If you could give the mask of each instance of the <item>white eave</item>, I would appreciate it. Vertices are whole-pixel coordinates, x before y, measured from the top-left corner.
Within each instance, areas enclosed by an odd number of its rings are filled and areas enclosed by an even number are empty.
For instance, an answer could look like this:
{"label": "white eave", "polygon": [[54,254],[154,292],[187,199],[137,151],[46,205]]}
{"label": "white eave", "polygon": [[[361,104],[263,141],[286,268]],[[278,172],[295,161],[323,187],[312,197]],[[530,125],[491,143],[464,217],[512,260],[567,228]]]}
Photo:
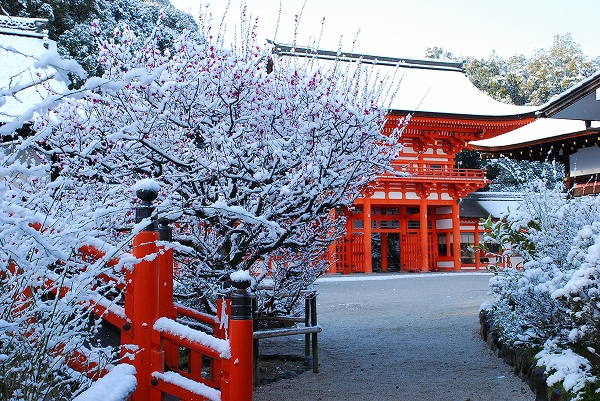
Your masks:
{"label": "white eave", "polygon": [[529,124],[507,133],[493,138],[470,142],[471,145],[478,149],[491,148],[499,148],[514,145],[520,145],[573,133],[582,132],[586,130],[585,122],[578,120],[552,119],[548,118],[541,118]]}
{"label": "white eave", "polygon": [[378,74],[379,78],[388,77],[388,83],[394,98],[383,99],[383,105],[393,112],[410,113],[471,118],[499,118],[506,117],[514,119],[532,117],[540,106],[516,106],[496,101],[478,89],[467,77],[461,63],[453,60],[418,59],[406,59],[354,54],[342,54],[338,52],[297,48],[273,43],[274,53],[280,56],[294,56],[311,58],[316,65],[325,69],[332,67],[335,60],[349,62],[348,74],[352,73],[360,61],[365,65],[373,65],[373,72]]}

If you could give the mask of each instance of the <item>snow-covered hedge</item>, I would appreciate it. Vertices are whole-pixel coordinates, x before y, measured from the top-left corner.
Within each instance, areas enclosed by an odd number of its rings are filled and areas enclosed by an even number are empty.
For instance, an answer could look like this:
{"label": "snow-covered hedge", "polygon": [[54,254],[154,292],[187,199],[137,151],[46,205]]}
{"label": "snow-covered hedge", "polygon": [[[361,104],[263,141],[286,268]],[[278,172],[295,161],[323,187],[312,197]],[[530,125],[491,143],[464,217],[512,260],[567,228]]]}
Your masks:
{"label": "snow-covered hedge", "polygon": [[600,198],[594,197],[568,198],[559,186],[549,190],[543,182],[536,182],[531,185],[519,207],[509,211],[501,221],[489,225],[490,230],[484,241],[498,243],[504,248],[509,248],[523,256],[524,265],[499,271],[490,281],[491,292],[496,298],[488,312],[496,331],[505,341],[535,350],[539,366],[545,366],[550,386],[560,383],[573,400],[582,400],[594,393],[599,366],[594,366],[590,361],[598,361],[600,310]]}

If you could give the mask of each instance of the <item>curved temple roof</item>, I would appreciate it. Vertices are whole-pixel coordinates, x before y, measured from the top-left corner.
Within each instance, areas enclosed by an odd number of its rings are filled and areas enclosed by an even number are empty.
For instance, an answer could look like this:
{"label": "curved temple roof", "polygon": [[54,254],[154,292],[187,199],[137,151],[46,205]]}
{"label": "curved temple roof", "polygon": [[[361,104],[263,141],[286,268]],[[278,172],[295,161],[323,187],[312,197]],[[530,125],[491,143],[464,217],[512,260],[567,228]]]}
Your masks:
{"label": "curved temple roof", "polygon": [[366,65],[372,65],[375,71],[380,77],[387,76],[390,80],[389,84],[392,91],[396,91],[392,100],[384,105],[393,112],[447,116],[459,116],[463,118],[484,119],[532,119],[539,107],[517,106],[496,101],[475,87],[468,78],[461,61],[428,59],[415,59],[397,58],[301,48],[278,44],[273,42],[273,52],[280,56],[295,56],[312,58],[315,64],[324,68],[331,67],[334,61],[338,60],[358,65],[359,61]]}
{"label": "curved temple roof", "polygon": [[[54,47],[54,43],[48,40],[47,32],[43,30],[46,20],[37,19],[0,16],[0,58],[1,62],[0,75],[0,92],[12,88],[22,88],[16,96],[3,98],[6,102],[0,105],[0,123],[5,123],[11,121],[16,117],[22,114],[33,105],[40,102],[49,92],[41,85],[32,85],[37,73],[42,72],[34,67],[35,62],[50,49]],[[65,84],[51,79],[49,82],[53,89],[67,89]]]}

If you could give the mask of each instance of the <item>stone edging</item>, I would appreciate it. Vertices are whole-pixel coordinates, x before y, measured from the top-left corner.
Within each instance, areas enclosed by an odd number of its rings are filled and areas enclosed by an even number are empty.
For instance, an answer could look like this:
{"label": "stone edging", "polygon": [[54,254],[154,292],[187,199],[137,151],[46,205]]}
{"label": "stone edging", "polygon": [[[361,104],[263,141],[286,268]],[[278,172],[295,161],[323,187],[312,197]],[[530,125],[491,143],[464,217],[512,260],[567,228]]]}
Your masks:
{"label": "stone edging", "polygon": [[557,388],[553,389],[550,399],[548,399],[548,387],[546,383],[545,369],[536,367],[536,361],[521,349],[502,342],[497,334],[493,329],[493,325],[488,321],[486,311],[480,311],[479,317],[480,323],[480,335],[490,348],[499,358],[503,358],[505,362],[513,368],[513,372],[521,378],[530,388],[535,395],[535,401],[563,401],[561,390]]}

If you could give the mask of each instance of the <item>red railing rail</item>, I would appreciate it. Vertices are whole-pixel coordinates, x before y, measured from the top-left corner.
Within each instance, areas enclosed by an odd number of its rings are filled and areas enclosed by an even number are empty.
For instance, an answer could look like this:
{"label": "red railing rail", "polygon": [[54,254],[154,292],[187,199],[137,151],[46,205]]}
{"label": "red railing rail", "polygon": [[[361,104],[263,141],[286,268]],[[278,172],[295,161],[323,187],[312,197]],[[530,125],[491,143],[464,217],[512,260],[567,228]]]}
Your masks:
{"label": "red railing rail", "polygon": [[391,177],[410,179],[429,179],[434,178],[437,180],[481,180],[485,179],[486,171],[481,169],[471,169],[449,168],[444,167],[438,168],[432,168],[429,166],[419,166],[408,165],[404,166],[394,166],[394,172],[384,174],[381,178],[393,178]]}

